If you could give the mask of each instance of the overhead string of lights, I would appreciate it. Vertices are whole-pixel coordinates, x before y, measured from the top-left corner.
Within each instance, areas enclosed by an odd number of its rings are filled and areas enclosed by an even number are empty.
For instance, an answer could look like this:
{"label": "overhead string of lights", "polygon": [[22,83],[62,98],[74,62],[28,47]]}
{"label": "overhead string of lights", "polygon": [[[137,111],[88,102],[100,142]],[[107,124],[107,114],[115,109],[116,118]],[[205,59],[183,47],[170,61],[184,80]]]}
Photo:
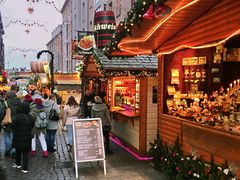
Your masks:
{"label": "overhead string of lights", "polygon": [[22,19],[12,18],[6,17],[7,24],[6,22],[5,28],[8,28],[10,25],[15,24],[19,24],[26,27],[27,29],[25,31],[28,35],[30,32],[30,28],[34,26],[39,27],[43,29],[47,32],[48,32],[48,29],[46,27],[46,22],[42,22],[28,19]]}
{"label": "overhead string of lights", "polygon": [[0,0],[0,4],[5,2],[7,0]]}
{"label": "overhead string of lights", "polygon": [[[60,13],[60,10],[56,5],[54,1],[46,0],[26,0],[29,4],[29,6],[27,10],[31,15],[34,11],[34,9],[32,5],[35,4],[40,3],[44,3],[53,7],[56,11]],[[1,4],[7,1],[8,0],[0,0],[0,4]]]}
{"label": "overhead string of lights", "polygon": [[16,51],[22,53],[23,53],[23,57],[25,58],[27,53],[33,52],[31,53],[36,53],[39,51],[36,49],[28,48],[24,48],[12,47],[8,47],[9,51],[8,49],[8,54],[10,54]]}
{"label": "overhead string of lights", "polygon": [[56,5],[54,1],[46,0],[27,0],[25,1],[29,2],[29,8],[26,10],[31,14],[32,14],[34,10],[33,6],[31,5],[39,3],[44,3],[50,5],[58,12],[60,12],[60,10]]}

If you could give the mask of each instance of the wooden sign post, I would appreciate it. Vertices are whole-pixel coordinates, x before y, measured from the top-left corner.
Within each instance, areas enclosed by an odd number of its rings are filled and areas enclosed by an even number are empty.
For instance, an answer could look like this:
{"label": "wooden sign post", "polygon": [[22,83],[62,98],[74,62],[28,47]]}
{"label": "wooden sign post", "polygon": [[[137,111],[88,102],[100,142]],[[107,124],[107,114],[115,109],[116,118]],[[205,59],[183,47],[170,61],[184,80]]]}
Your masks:
{"label": "wooden sign post", "polygon": [[104,171],[104,175],[106,175],[106,163],[105,158],[104,143],[103,136],[102,123],[100,118],[92,118],[88,119],[74,119],[73,122],[73,133],[74,153],[75,168],[76,174],[76,178],[78,178],[78,163],[80,162],[99,161],[103,161]]}

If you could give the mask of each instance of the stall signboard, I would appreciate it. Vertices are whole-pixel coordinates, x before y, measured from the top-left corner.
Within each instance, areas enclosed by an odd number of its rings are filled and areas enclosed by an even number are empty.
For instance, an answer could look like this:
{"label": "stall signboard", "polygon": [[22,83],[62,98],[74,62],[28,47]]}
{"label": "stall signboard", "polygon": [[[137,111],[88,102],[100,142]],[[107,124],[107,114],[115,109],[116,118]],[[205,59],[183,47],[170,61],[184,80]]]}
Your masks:
{"label": "stall signboard", "polygon": [[76,177],[78,177],[78,164],[76,164],[80,162],[99,161],[103,161],[104,169],[104,174],[106,174],[106,170],[105,153],[104,148],[103,133],[101,119],[99,118],[92,118],[90,119],[77,119],[73,120],[73,132],[74,152],[74,156],[76,173]]}
{"label": "stall signboard", "polygon": [[94,36],[94,32],[90,31],[79,31],[78,30],[77,35],[78,33],[77,38],[78,36],[77,40],[72,40],[72,59],[76,59],[80,60],[83,59],[84,55],[89,55],[93,53],[93,48],[96,48],[96,45]]}

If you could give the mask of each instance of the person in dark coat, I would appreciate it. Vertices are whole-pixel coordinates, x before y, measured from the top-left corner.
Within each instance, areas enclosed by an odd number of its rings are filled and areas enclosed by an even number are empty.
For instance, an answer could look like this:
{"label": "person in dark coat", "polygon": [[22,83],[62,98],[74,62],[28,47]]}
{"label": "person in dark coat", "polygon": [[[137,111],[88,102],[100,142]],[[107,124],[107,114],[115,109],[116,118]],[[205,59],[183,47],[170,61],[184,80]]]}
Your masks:
{"label": "person in dark coat", "polygon": [[109,145],[110,147],[109,135],[111,128],[111,120],[108,108],[106,104],[102,102],[102,99],[98,96],[96,96],[94,97],[95,103],[92,108],[91,113],[91,117],[94,118],[100,118],[102,122],[103,134],[103,135],[105,139],[105,153],[108,154],[112,154],[113,152],[111,151]]}
{"label": "person in dark coat", "polygon": [[63,97],[59,96],[57,89],[54,89],[52,94],[56,97],[56,101],[58,105],[61,105],[62,103],[62,98]]}
{"label": "person in dark coat", "polygon": [[[12,155],[15,151],[16,150],[12,149],[12,129],[11,124],[9,124],[4,126],[3,125],[4,133],[4,137],[5,151],[5,155],[6,157],[10,157],[12,152]],[[18,98],[17,97],[15,91],[11,90],[6,93],[6,101],[8,106],[11,110],[11,115],[12,119],[13,117],[16,113],[16,109],[21,102],[22,101]],[[5,108],[6,110],[6,105]]]}
{"label": "person in dark coat", "polygon": [[14,165],[12,166],[15,168],[21,168],[21,161],[23,161],[22,166],[22,172],[27,174],[28,170],[28,153],[30,152],[31,148],[31,143],[32,137],[31,132],[34,125],[34,121],[32,117],[32,116],[29,115],[29,105],[27,102],[23,102],[18,105],[16,114],[13,117],[12,121],[13,139],[12,145],[16,150],[16,160]]}
{"label": "person in dark coat", "polygon": [[95,95],[94,96],[94,91],[93,89],[91,90],[86,91],[86,93],[82,98],[80,104],[81,109],[83,110],[83,115],[84,113],[85,118],[90,118],[91,116],[91,110],[94,103],[94,99]]}

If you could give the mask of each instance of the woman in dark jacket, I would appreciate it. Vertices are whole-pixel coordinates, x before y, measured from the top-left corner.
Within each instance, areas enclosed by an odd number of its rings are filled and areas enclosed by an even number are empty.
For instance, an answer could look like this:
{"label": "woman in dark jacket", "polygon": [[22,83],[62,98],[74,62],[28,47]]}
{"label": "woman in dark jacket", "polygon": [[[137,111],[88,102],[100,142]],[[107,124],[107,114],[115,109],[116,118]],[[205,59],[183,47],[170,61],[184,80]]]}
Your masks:
{"label": "woman in dark jacket", "polygon": [[32,116],[29,115],[29,104],[25,102],[24,102],[19,105],[17,109],[17,113],[15,115],[12,120],[13,121],[12,125],[13,129],[13,141],[12,145],[16,150],[16,159],[15,164],[12,166],[16,168],[21,168],[21,155],[23,158],[23,165],[22,172],[27,174],[28,170],[28,154],[31,149],[31,142],[32,138],[31,131],[34,125],[34,120],[33,122]]}
{"label": "woman in dark jacket", "polygon": [[[12,147],[12,125],[10,124],[3,126],[4,132],[4,136],[5,152],[5,156],[9,157],[14,154],[15,154],[15,150]],[[12,119],[13,117],[16,113],[16,109],[21,102],[22,101],[18,98],[13,90],[11,90],[6,93],[6,101],[8,106],[11,110],[11,115]],[[6,109],[6,107],[4,104],[4,109]]]}
{"label": "woman in dark jacket", "polygon": [[98,96],[96,96],[94,97],[95,103],[92,108],[91,113],[91,118],[100,118],[102,122],[103,133],[105,140],[105,152],[106,154],[110,154],[114,153],[110,150],[109,144],[110,145],[109,139],[109,135],[111,127],[111,119],[110,117],[108,108],[106,104],[102,102],[102,99]]}

